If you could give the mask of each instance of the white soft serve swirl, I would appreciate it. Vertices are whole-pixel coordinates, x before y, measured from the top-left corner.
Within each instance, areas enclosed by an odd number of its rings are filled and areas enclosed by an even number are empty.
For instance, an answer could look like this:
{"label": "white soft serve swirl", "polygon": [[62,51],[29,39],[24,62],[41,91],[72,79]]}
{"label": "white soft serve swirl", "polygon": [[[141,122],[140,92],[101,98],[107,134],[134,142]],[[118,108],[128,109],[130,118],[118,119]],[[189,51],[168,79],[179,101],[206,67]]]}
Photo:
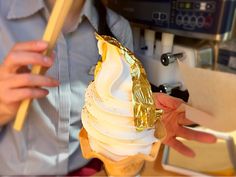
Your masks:
{"label": "white soft serve swirl", "polygon": [[107,156],[114,160],[120,160],[126,157],[126,156],[135,155],[139,153],[149,154],[153,143],[158,140],[154,137],[154,130],[146,130],[141,132],[137,132],[134,125],[134,121],[132,99],[132,80],[130,72],[130,67],[122,57],[116,47],[104,41],[98,40],[98,48],[101,56],[103,51],[102,51],[104,44],[107,48],[106,58],[102,65],[102,67],[97,76],[94,82],[93,82],[88,86],[85,97],[85,105],[82,114],[82,119],[83,125],[87,132],[88,132],[90,144],[92,149],[97,152]]}

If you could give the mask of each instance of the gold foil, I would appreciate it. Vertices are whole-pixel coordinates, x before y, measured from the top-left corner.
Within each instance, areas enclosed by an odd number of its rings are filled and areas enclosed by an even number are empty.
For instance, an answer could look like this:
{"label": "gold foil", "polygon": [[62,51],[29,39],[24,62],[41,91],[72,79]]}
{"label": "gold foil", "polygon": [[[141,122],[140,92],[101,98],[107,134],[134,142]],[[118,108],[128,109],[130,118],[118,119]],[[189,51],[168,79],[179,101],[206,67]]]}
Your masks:
{"label": "gold foil", "polygon": [[[109,36],[104,36],[106,35],[101,36],[97,34],[96,35],[97,40],[99,40],[104,41],[117,47],[117,49],[121,55],[123,55],[125,60],[130,66],[131,75],[133,83],[132,90],[132,99],[134,115],[134,122],[137,131],[142,131],[145,129],[155,128],[154,127],[156,123],[160,123],[159,127],[164,127],[161,123],[161,121],[157,121],[158,119],[160,120],[162,116],[163,112],[162,110],[156,108],[153,98],[150,84],[148,82],[146,73],[141,63],[134,55],[130,50],[123,46],[115,39]],[[96,67],[95,72],[95,78],[98,73],[101,69],[101,62],[105,60],[106,56],[105,57],[107,48],[105,46],[101,46],[103,47],[102,61],[99,61]],[[161,137],[156,137],[159,138],[163,138]]]}

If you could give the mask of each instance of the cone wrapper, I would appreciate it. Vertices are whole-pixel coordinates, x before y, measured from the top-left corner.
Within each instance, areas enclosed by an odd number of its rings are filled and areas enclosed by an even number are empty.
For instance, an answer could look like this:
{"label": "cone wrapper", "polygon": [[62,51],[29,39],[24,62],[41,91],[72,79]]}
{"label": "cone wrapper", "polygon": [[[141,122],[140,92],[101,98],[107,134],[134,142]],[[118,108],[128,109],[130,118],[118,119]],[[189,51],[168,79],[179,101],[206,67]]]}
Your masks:
{"label": "cone wrapper", "polygon": [[154,161],[156,158],[160,148],[161,142],[159,141],[155,143],[152,145],[152,149],[149,155],[142,154],[138,154],[134,156],[129,156],[126,158],[122,160],[118,161],[114,161],[100,154],[93,151],[90,146],[88,136],[86,131],[83,127],[80,133],[79,137],[82,153],[84,157],[84,158],[88,159],[92,158],[96,158],[100,159],[104,163],[106,171],[109,176],[134,176],[138,174],[142,168],[144,164],[145,161]]}

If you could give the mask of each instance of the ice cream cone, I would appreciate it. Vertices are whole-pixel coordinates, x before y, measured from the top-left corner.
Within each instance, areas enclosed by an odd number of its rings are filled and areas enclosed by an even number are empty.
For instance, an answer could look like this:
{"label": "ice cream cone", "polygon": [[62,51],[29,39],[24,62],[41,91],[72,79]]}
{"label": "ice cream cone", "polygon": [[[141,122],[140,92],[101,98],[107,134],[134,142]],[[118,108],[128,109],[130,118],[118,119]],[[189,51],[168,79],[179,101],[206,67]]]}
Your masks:
{"label": "ice cream cone", "polygon": [[79,135],[80,142],[82,151],[84,158],[88,159],[92,158],[96,158],[100,159],[104,163],[106,171],[109,177],[110,176],[134,176],[138,174],[141,170],[146,160],[147,161],[153,161],[156,159],[161,143],[160,141],[157,142],[153,144],[151,151],[149,155],[142,154],[138,154],[134,156],[130,156],[122,160],[118,161],[114,161],[100,154],[93,151],[90,146],[88,136],[86,131],[83,127]]}

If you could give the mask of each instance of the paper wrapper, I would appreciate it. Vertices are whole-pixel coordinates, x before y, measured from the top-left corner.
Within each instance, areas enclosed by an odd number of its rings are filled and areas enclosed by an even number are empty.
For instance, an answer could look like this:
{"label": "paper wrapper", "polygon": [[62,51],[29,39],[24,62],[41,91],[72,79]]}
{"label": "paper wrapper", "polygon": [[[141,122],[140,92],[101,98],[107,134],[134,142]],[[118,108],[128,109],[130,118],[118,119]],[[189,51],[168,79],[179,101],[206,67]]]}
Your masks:
{"label": "paper wrapper", "polygon": [[206,69],[189,67],[189,66],[180,61],[179,62],[179,67],[184,83],[189,91],[190,97],[190,101],[187,106],[185,104],[186,116],[187,118],[201,125],[214,130],[223,131],[231,131],[236,130],[236,75],[217,71],[208,70]]}
{"label": "paper wrapper", "polygon": [[145,161],[154,161],[156,158],[160,148],[161,142],[159,141],[153,144],[152,149],[149,155],[141,154],[140,154],[133,156],[129,156],[126,158],[120,161],[114,161],[100,154],[93,151],[90,146],[86,130],[83,127],[80,133],[79,137],[82,153],[84,157],[84,158],[88,159],[92,158],[96,158],[100,159],[104,163],[106,171],[109,177],[110,176],[134,176],[138,174],[143,167]]}

